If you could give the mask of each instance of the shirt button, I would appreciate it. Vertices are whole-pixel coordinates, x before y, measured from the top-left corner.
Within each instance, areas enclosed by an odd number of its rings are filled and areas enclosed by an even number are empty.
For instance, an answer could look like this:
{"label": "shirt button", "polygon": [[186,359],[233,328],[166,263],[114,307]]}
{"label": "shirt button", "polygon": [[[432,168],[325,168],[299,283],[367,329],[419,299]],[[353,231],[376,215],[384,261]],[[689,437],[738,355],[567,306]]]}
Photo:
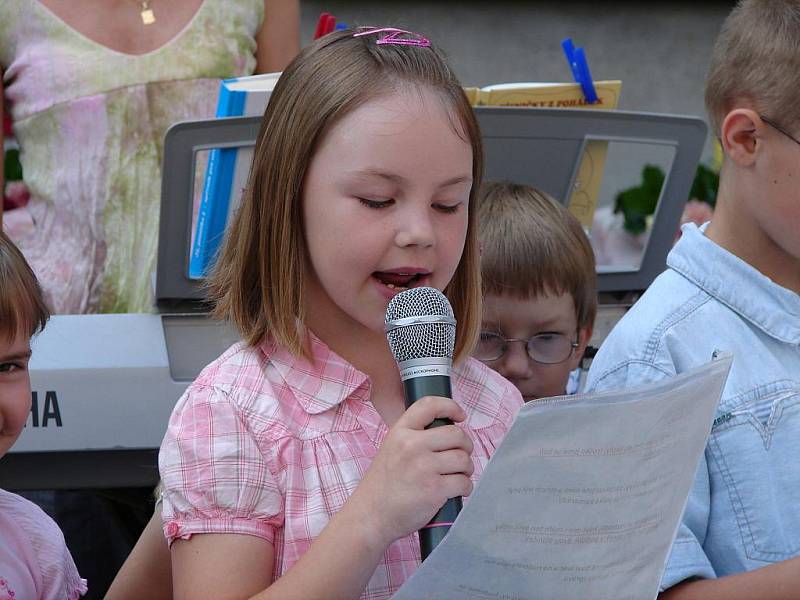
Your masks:
{"label": "shirt button", "polygon": [[180,529],[178,524],[173,521],[168,523],[167,527],[166,532],[169,537],[174,537],[178,535]]}

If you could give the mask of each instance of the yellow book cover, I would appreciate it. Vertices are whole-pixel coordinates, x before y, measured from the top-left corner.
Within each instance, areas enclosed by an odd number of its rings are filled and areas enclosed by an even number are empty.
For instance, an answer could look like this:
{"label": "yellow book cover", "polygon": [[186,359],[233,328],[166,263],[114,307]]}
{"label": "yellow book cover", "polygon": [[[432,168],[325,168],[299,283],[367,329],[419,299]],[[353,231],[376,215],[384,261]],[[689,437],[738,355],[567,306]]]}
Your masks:
{"label": "yellow book cover", "polygon": [[481,91],[480,88],[474,87],[464,87],[464,91],[466,96],[468,100],[473,107],[477,105],[479,95]]}
{"label": "yellow book cover", "polygon": [[[465,88],[465,93],[473,106],[509,106],[543,108],[567,108],[612,109],[617,108],[622,82],[618,80],[594,81],[595,88],[599,102],[592,104],[587,104],[579,83],[513,83],[493,85],[481,88]],[[568,209],[581,223],[587,231],[591,229],[605,165],[607,150],[607,141],[588,141],[578,168],[578,174],[571,195],[567,202]]]}

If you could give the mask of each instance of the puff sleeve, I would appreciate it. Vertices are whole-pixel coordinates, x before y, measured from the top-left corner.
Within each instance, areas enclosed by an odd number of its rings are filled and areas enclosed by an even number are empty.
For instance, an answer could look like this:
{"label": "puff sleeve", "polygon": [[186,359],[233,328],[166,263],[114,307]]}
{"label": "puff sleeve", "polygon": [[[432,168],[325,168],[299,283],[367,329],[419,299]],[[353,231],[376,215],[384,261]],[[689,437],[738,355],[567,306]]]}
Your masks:
{"label": "puff sleeve", "polygon": [[173,411],[159,455],[159,467],[163,485],[163,523],[165,535],[170,545],[176,539],[187,539],[197,533],[221,533],[253,535],[274,543],[275,530],[282,527],[284,518],[284,500],[268,454],[270,443],[263,430],[255,430],[252,416],[231,398],[231,392],[212,385],[199,385],[195,382],[186,392]]}

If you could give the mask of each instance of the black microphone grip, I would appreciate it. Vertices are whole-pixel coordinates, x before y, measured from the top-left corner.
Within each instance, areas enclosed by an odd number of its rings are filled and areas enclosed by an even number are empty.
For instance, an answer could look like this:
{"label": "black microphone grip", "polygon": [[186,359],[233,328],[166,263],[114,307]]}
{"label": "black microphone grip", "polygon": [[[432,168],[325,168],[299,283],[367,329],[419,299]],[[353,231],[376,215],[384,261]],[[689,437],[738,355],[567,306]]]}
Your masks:
{"label": "black microphone grip", "polygon": [[[462,498],[458,496],[447,500],[431,520],[428,525],[419,531],[421,557],[423,561],[441,541],[447,533],[462,507]],[[415,401],[425,396],[438,396],[452,398],[451,380],[448,376],[435,375],[437,376],[411,377],[403,381],[406,408],[410,407]],[[452,424],[450,419],[436,419],[425,428],[427,429]]]}

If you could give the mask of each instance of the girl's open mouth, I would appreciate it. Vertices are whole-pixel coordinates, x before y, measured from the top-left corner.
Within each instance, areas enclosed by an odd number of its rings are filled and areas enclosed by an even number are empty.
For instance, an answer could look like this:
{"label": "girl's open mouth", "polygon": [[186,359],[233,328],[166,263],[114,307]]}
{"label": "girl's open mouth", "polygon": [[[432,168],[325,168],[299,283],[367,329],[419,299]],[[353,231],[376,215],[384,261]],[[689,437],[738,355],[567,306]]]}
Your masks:
{"label": "girl's open mouth", "polygon": [[397,272],[374,272],[373,277],[391,290],[398,293],[419,285],[422,280],[428,276],[428,273],[419,272],[415,273]]}

